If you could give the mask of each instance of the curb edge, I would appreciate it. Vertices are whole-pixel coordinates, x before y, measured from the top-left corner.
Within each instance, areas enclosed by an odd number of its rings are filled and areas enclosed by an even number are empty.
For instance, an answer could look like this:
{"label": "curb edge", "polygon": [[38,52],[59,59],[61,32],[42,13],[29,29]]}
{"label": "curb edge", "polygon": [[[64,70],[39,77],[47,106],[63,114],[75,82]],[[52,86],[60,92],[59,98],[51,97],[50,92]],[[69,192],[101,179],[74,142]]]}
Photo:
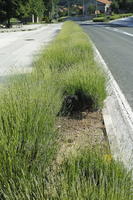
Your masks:
{"label": "curb edge", "polygon": [[97,63],[101,66],[107,75],[108,79],[107,84],[107,95],[108,95],[104,103],[104,107],[102,112],[106,130],[110,146],[111,152],[115,159],[116,159],[122,162],[127,169],[131,170],[133,167],[133,113],[131,108],[125,97],[113,76],[104,60],[101,55],[99,51],[94,44],[95,43],[92,43],[95,59]]}

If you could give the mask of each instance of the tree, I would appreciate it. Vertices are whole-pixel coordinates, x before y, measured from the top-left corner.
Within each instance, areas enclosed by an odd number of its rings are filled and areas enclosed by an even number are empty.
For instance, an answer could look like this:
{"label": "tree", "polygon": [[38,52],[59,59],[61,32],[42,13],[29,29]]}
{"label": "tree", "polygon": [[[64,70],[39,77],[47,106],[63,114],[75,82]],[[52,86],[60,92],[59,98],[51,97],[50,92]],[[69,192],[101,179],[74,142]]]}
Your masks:
{"label": "tree", "polygon": [[43,0],[29,0],[30,8],[30,13],[35,16],[41,18],[42,18],[42,17],[44,13],[44,4]]}
{"label": "tree", "polygon": [[44,13],[44,4],[43,0],[19,0],[19,3],[18,16],[20,19],[26,18],[30,16],[33,16],[37,18],[37,17],[42,18],[42,17]]}
{"label": "tree", "polygon": [[0,11],[0,16],[2,20],[2,21],[7,20],[7,26],[10,27],[10,19],[16,15],[17,6],[18,4],[17,0],[1,0],[0,3],[0,7],[1,13]]}
{"label": "tree", "polygon": [[29,0],[19,0],[18,2],[17,17],[22,21],[24,19],[29,17],[30,15],[31,9]]}
{"label": "tree", "polygon": [[88,8],[89,15],[94,14],[95,14],[96,6],[97,5],[91,4],[90,4]]}
{"label": "tree", "polygon": [[119,2],[117,1],[113,1],[111,5],[111,8],[113,12],[118,13],[119,11]]}
{"label": "tree", "polygon": [[49,18],[49,20],[52,20],[55,16],[57,13],[56,13],[58,9],[57,8],[57,7],[59,0],[43,0],[44,2],[45,9],[44,10],[44,16]]}
{"label": "tree", "polygon": [[6,17],[6,12],[4,8],[5,8],[5,1],[1,0],[0,1],[0,22],[1,22],[5,21]]}
{"label": "tree", "polygon": [[119,12],[119,10],[123,11],[124,12],[133,12],[133,0],[113,0],[113,1],[111,6],[113,11],[115,12]]}
{"label": "tree", "polygon": [[40,18],[43,16],[44,12],[44,4],[43,0],[0,0],[0,16],[1,22],[6,21],[7,21],[7,26],[9,27],[11,26],[10,21],[10,20],[12,17],[16,17],[20,19],[33,15]]}

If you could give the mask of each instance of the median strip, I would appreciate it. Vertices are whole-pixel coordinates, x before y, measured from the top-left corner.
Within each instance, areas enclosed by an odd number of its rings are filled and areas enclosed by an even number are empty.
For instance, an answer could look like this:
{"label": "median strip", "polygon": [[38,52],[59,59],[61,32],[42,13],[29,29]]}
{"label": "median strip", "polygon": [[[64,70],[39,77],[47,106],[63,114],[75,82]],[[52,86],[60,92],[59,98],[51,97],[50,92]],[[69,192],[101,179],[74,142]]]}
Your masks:
{"label": "median strip", "polygon": [[[63,26],[61,31],[56,38],[41,54],[38,59],[34,64],[34,68],[31,74],[17,76],[11,80],[10,84],[3,89],[0,100],[0,131],[1,135],[0,140],[1,145],[0,158],[0,196],[2,200],[8,199],[12,200],[29,199],[58,199],[62,200],[67,199],[73,200],[74,199],[125,199],[130,200],[130,195],[132,184],[130,175],[121,164],[113,160],[104,137],[100,142],[99,131],[103,129],[101,111],[106,94],[106,78],[103,71],[94,60],[94,57],[92,45],[88,38],[79,26],[72,22],[66,22]],[[95,140],[88,140],[89,137],[93,138],[95,134]]]}

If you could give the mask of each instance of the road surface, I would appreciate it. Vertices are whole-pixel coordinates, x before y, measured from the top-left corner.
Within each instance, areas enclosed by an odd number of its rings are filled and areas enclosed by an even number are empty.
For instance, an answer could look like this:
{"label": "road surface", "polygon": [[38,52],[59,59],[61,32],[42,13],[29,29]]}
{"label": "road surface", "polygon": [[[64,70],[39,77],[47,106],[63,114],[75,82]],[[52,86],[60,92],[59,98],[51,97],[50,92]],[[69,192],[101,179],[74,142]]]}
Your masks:
{"label": "road surface", "polygon": [[133,16],[131,17],[123,18],[115,20],[114,19],[111,23],[113,24],[120,25],[124,26],[133,27]]}
{"label": "road surface", "polygon": [[42,47],[46,46],[49,41],[53,39],[53,38],[60,29],[61,28],[61,24],[52,24],[48,25],[45,25],[41,28],[37,30],[29,31],[21,32],[23,31],[18,32],[2,33],[0,33],[0,76],[5,76],[10,74],[11,73],[21,73],[31,71],[31,65],[34,58],[38,55],[39,51]]}
{"label": "road surface", "polygon": [[118,26],[115,24],[106,24],[98,23],[100,24],[88,23],[84,23],[83,22],[82,27],[85,31],[90,37],[97,47],[109,68],[118,84],[133,110],[133,27],[126,27]]}

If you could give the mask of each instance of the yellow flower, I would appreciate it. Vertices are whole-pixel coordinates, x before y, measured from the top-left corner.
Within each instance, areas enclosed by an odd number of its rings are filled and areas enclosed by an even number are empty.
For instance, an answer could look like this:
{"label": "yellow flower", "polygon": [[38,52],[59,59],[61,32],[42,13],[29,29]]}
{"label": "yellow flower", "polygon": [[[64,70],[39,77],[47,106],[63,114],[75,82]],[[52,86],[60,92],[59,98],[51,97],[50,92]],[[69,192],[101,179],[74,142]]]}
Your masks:
{"label": "yellow flower", "polygon": [[109,162],[113,161],[111,160],[113,159],[111,154],[105,154],[104,157],[104,161]]}

